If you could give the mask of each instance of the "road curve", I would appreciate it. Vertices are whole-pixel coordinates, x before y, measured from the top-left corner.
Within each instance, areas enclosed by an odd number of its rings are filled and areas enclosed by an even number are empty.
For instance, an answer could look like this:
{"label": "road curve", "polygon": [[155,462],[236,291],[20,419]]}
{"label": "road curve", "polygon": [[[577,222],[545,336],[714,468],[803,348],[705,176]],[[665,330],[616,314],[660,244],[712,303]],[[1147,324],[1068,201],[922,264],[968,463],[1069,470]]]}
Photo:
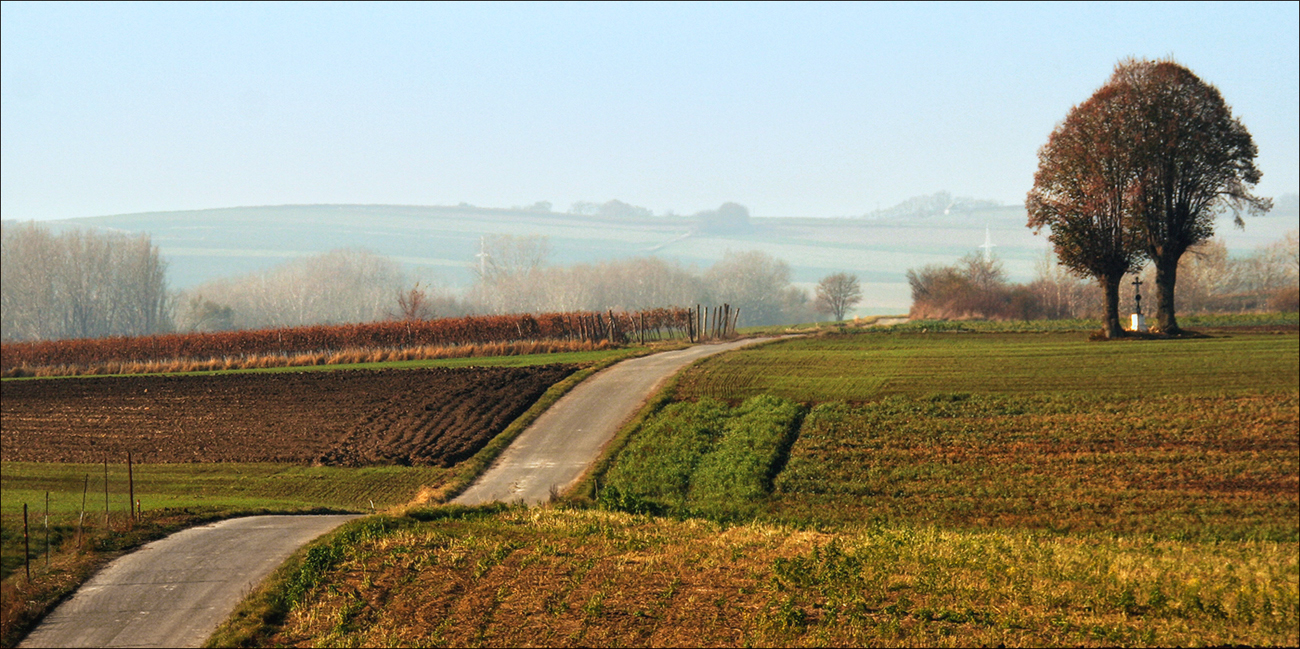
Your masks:
{"label": "road curve", "polygon": [[302,545],[357,516],[351,515],[317,516],[259,516],[231,519],[178,532],[113,561],[62,604],[20,643],[20,647],[199,647],[249,592]]}
{"label": "road curve", "polygon": [[762,338],[693,346],[685,349],[660,353],[620,362],[586,379],[549,408],[505,450],[481,477],[451,502],[458,504],[473,505],[497,501],[535,504],[549,501],[552,489],[562,493],[576,482],[617,432],[662,382],[690,363],[700,358],[771,339]]}

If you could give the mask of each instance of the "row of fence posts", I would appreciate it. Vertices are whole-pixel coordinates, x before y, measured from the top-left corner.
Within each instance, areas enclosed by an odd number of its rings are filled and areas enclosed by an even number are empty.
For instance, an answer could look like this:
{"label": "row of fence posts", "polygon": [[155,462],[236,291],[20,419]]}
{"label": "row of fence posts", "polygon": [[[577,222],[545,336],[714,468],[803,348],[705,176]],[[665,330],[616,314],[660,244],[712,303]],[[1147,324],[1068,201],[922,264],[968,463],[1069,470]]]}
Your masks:
{"label": "row of fence posts", "polygon": [[[138,520],[138,516],[143,509],[134,496],[134,488],[132,455],[128,451],[127,456],[128,482],[128,509],[130,513],[129,523],[133,526]],[[24,566],[27,582],[31,582],[30,555],[29,508],[27,503],[23,503],[23,514]],[[89,481],[89,472],[84,476],[82,502],[78,520],[76,546],[78,552],[82,549]],[[49,568],[51,551],[49,507],[50,491],[45,491],[45,509],[43,521],[45,548],[45,567]],[[109,462],[106,457],[103,463],[104,479],[104,528],[110,530],[110,506],[108,480],[108,468]]]}
{"label": "row of fence posts", "polygon": [[694,311],[694,316],[690,322],[690,337],[692,342],[700,342],[705,340],[730,337],[735,335],[736,327],[740,313],[740,308],[732,309],[731,305],[725,303],[720,306],[705,308],[698,303]]}
{"label": "row of fence posts", "polygon": [[[681,332],[691,343],[712,339],[727,338],[735,335],[741,309],[725,304],[709,308],[698,303],[694,309],[685,309],[686,320],[669,324],[669,337],[675,337],[675,332]],[[617,342],[634,336],[625,336],[625,331],[632,331],[640,344],[646,343],[649,328],[644,312],[634,315],[625,313],[617,315],[609,309],[605,314],[597,313],[576,315],[577,336],[580,340],[593,341],[606,340]],[[663,330],[656,325],[654,335],[655,339],[663,339]],[[619,315],[626,319],[626,330]]]}

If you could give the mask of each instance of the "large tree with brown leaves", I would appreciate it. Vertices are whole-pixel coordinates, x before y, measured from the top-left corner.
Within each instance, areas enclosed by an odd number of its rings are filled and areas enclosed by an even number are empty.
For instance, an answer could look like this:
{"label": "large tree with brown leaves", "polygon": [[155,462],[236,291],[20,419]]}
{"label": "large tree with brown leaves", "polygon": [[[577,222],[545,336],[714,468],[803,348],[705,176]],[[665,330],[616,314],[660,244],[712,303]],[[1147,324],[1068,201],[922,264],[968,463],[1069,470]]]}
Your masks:
{"label": "large tree with brown leaves", "polygon": [[1117,84],[1113,78],[1085,102],[1073,108],[1051,134],[1047,143],[1039,151],[1039,167],[1026,201],[1030,227],[1037,232],[1046,227],[1060,263],[1078,276],[1095,278],[1102,286],[1105,297],[1104,332],[1107,338],[1123,337],[1118,308],[1120,283],[1125,275],[1136,267],[1141,255],[1132,222],[1142,166],[1126,137],[1121,119],[1122,107],[1131,102],[1130,89]]}
{"label": "large tree with brown leaves", "polygon": [[1118,65],[1108,85],[1117,86],[1124,101],[1119,107],[1118,120],[1141,171],[1134,208],[1133,227],[1145,251],[1156,268],[1156,329],[1170,333],[1178,332],[1174,299],[1179,259],[1191,247],[1213,237],[1215,216],[1230,208],[1239,227],[1245,227],[1240,213],[1263,213],[1271,207],[1271,200],[1252,195],[1248,190],[1259,182],[1261,173],[1254,163],[1258,150],[1245,126],[1235,117],[1217,89],[1174,61],[1127,59]]}

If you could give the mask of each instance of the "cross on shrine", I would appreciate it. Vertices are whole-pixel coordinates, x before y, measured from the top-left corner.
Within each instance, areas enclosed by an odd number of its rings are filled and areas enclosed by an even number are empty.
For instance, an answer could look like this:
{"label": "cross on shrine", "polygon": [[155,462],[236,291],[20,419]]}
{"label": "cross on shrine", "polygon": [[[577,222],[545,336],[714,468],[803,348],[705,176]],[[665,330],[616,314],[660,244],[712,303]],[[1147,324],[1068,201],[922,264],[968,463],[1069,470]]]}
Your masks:
{"label": "cross on shrine", "polygon": [[1141,306],[1140,307],[1141,302],[1140,287],[1143,282],[1138,278],[1136,276],[1132,283],[1135,288],[1135,313],[1138,315],[1142,315]]}

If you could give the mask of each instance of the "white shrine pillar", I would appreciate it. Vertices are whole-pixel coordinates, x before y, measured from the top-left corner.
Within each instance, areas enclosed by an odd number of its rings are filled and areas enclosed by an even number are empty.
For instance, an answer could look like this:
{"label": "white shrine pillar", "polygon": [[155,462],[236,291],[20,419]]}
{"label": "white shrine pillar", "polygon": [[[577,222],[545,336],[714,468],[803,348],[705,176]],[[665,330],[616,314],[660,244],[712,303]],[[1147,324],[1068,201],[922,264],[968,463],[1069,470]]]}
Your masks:
{"label": "white shrine pillar", "polygon": [[1135,312],[1131,314],[1131,325],[1130,330],[1137,332],[1148,332],[1149,330],[1145,322],[1145,317],[1142,313],[1141,308],[1141,302],[1140,287],[1143,282],[1139,278],[1135,278],[1132,283],[1135,287]]}
{"label": "white shrine pillar", "polygon": [[1150,330],[1145,323],[1145,316],[1140,313],[1133,313],[1131,316],[1131,331],[1146,332]]}

